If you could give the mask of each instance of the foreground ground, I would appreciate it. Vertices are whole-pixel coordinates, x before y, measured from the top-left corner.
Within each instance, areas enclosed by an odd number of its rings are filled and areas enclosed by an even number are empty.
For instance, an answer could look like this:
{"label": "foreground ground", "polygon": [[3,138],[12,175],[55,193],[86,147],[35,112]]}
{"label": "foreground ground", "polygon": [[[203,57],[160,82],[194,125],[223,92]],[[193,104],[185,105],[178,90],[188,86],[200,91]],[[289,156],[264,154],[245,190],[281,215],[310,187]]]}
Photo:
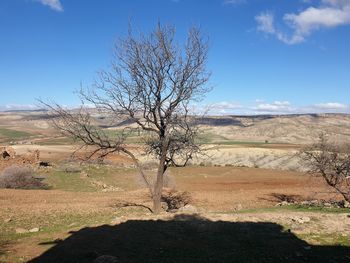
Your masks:
{"label": "foreground ground", "polygon": [[173,187],[191,192],[194,206],[198,209],[198,215],[185,215],[164,213],[156,217],[142,206],[128,207],[115,207],[116,202],[127,201],[146,206],[150,205],[149,198],[139,179],[135,170],[131,168],[120,168],[110,165],[89,165],[79,168],[68,165],[58,165],[51,168],[39,170],[38,174],[43,177],[52,186],[52,190],[0,190],[0,262],[87,262],[92,262],[98,255],[109,254],[117,256],[121,262],[313,262],[350,262],[350,211],[343,209],[321,209],[292,206],[275,207],[283,195],[303,199],[338,198],[319,178],[313,178],[301,173],[262,169],[227,167],[192,167],[172,169],[168,177],[168,183]]}
{"label": "foreground ground", "polygon": [[[50,125],[45,112],[0,113],[0,143],[4,146],[12,145],[18,155],[33,154],[35,150],[40,150],[40,160],[49,162],[53,167],[39,169],[36,174],[51,186],[50,190],[18,190],[0,189],[0,262],[91,262],[100,255],[115,255],[121,263],[136,262],[301,262],[350,262],[350,209],[312,208],[294,205],[281,207],[275,205],[287,198],[303,200],[324,199],[335,199],[340,198],[318,178],[311,177],[299,171],[304,171],[297,154],[303,144],[313,142],[321,130],[341,141],[349,141],[349,115],[314,115],[231,117],[216,117],[204,119],[201,125],[203,131],[200,140],[208,149],[208,158],[195,160],[192,167],[171,169],[167,176],[167,186],[191,193],[197,214],[163,213],[157,216],[151,214],[147,208],[151,205],[150,199],[140,179],[127,158],[116,155],[107,160],[108,165],[89,165],[81,166],[75,162],[66,162],[77,147],[72,140],[57,133]],[[138,157],[148,166],[150,175],[155,173],[152,164],[153,159],[148,159],[143,155],[138,133],[133,135],[127,142],[138,153]],[[108,134],[118,133],[115,127],[96,114],[96,124],[105,129]],[[122,207],[115,205],[127,201],[137,206]]]}

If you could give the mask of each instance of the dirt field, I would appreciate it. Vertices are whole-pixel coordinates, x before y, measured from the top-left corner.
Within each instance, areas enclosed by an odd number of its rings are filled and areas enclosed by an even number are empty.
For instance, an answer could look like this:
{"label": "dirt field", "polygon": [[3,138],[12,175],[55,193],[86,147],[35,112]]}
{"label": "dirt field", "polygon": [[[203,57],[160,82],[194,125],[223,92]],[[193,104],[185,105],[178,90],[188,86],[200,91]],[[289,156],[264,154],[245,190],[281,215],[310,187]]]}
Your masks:
{"label": "dirt field", "polygon": [[[90,175],[86,178],[79,173],[71,173],[65,174],[51,170],[41,172],[54,187],[54,190],[0,190],[0,218],[2,235],[1,240],[2,262],[25,262],[41,254],[49,249],[54,245],[53,240],[64,239],[72,235],[71,230],[78,230],[85,226],[93,227],[105,224],[114,225],[124,224],[136,219],[149,220],[159,219],[168,221],[173,219],[174,215],[165,213],[159,216],[152,216],[147,209],[136,207],[117,208],[113,205],[119,201],[128,201],[144,205],[151,205],[146,190],[141,187],[137,180],[137,173],[131,168],[115,168],[111,166],[101,167],[94,166],[83,168]],[[338,210],[314,211],[301,208],[276,208],[275,204],[281,201],[276,198],[279,194],[296,195],[303,199],[312,198],[336,198],[332,191],[324,185],[322,181],[317,178],[311,178],[300,173],[249,168],[219,167],[189,167],[172,169],[170,175],[175,183],[177,189],[190,191],[194,199],[193,203],[198,209],[198,213],[207,220],[215,222],[221,220],[228,222],[248,222],[257,223],[267,222],[280,225],[284,229],[292,229],[294,234],[309,244],[319,245],[339,243],[345,245],[350,245],[349,241],[350,219],[346,210],[339,214]],[[107,192],[90,182],[102,181],[115,186],[117,191]],[[294,221],[305,217],[310,218],[311,222],[300,224]],[[39,232],[31,233],[27,230],[39,228]],[[38,260],[33,262],[51,262]],[[67,260],[62,262],[75,262]]]}
{"label": "dirt field", "polygon": [[[40,150],[40,160],[49,162],[51,166],[47,168],[36,168],[35,174],[50,185],[50,190],[20,190],[0,189],[0,262],[13,263],[22,262],[92,262],[100,255],[115,255],[121,263],[136,262],[323,262],[350,262],[350,209],[309,207],[297,205],[276,206],[287,197],[299,200],[331,199],[338,200],[339,196],[320,179],[305,174],[296,154],[302,145],[294,143],[304,136],[300,127],[322,123],[330,130],[341,134],[346,127],[338,126],[339,121],[347,122],[348,116],[327,116],[324,124],[321,117],[304,117],[276,118],[256,120],[241,119],[242,126],[207,127],[207,134],[202,138],[209,150],[207,157],[195,159],[189,167],[170,169],[167,176],[169,186],[178,190],[190,192],[196,213],[163,213],[155,217],[146,207],[151,205],[148,193],[129,159],[119,155],[110,156],[104,164],[82,164],[78,161],[69,161],[71,154],[77,147],[72,140],[61,136],[51,129],[42,113],[2,113],[0,117],[0,145],[12,145],[18,155],[32,154],[36,150]],[[129,146],[138,151],[138,157],[148,168],[148,175],[155,175],[154,160],[142,154],[142,145],[135,143]],[[285,135],[287,128],[296,123],[300,126],[293,134]],[[115,206],[123,201],[135,204],[125,207]],[[280,127],[276,133],[269,132],[276,126]],[[240,137],[237,131],[243,131],[245,135]],[[281,123],[288,124],[284,129]],[[285,141],[292,143],[279,143]]]}

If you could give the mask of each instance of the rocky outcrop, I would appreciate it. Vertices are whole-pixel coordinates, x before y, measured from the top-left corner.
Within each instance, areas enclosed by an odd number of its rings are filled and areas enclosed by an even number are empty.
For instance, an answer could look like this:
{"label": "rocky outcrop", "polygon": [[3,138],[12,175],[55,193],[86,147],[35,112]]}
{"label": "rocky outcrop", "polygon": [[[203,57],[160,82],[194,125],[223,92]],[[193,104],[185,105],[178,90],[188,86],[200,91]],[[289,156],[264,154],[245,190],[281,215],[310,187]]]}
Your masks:
{"label": "rocky outcrop", "polygon": [[39,150],[35,150],[34,152],[24,155],[17,155],[15,150],[11,147],[7,146],[3,147],[0,147],[0,172],[7,167],[11,166],[12,165],[30,165],[28,166],[38,165],[40,162],[40,152]]}
{"label": "rocky outcrop", "polygon": [[7,146],[3,147],[0,147],[0,160],[6,160],[10,159],[15,158],[16,154],[15,150],[11,147]]}

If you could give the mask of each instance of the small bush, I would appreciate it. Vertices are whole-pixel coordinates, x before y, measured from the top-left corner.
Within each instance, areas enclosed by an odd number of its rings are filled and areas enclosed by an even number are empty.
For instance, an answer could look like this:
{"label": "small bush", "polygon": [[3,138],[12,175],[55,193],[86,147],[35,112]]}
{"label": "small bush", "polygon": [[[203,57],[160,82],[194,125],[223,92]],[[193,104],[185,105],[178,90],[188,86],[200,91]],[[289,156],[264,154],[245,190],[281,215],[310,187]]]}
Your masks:
{"label": "small bush", "polygon": [[167,211],[176,210],[192,202],[192,198],[189,192],[183,191],[179,191],[172,189],[171,190],[165,191],[163,192],[162,196],[161,201],[166,203],[168,207]]}
{"label": "small bush", "polygon": [[68,165],[64,167],[62,167],[62,170],[66,173],[78,173],[82,172],[82,171],[81,167],[73,165]]}
{"label": "small bush", "polygon": [[13,165],[4,170],[0,176],[0,188],[24,189],[46,189],[48,186],[39,179],[34,177],[33,175],[33,171],[31,168],[23,166]]}

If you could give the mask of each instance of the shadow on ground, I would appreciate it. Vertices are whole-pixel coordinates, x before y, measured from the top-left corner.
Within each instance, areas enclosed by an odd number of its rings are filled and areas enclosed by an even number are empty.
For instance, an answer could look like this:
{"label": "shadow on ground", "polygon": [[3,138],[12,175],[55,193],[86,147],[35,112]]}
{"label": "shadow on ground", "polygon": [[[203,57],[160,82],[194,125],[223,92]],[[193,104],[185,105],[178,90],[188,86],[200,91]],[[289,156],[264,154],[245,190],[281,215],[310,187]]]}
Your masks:
{"label": "shadow on ground", "polygon": [[122,263],[150,262],[154,263],[161,262],[221,262],[295,262],[327,262],[331,263],[340,262],[350,262],[350,248],[338,246],[312,246],[287,231],[283,231],[282,226],[274,223],[233,222],[219,221],[214,222],[198,216],[190,215],[177,215],[171,221],[132,220],[114,226],[106,225],[90,228],[84,228],[75,232],[71,232],[71,236],[61,241],[43,243],[39,245],[47,245],[54,244],[54,246],[40,256],[30,261],[31,263],[48,262],[92,262],[100,255],[113,255]]}
{"label": "shadow on ground", "polygon": [[[3,242],[5,241],[0,240],[0,263],[4,262],[2,261],[1,256],[5,255],[7,251],[8,242]],[[0,232],[0,236],[1,238],[1,234]]]}

